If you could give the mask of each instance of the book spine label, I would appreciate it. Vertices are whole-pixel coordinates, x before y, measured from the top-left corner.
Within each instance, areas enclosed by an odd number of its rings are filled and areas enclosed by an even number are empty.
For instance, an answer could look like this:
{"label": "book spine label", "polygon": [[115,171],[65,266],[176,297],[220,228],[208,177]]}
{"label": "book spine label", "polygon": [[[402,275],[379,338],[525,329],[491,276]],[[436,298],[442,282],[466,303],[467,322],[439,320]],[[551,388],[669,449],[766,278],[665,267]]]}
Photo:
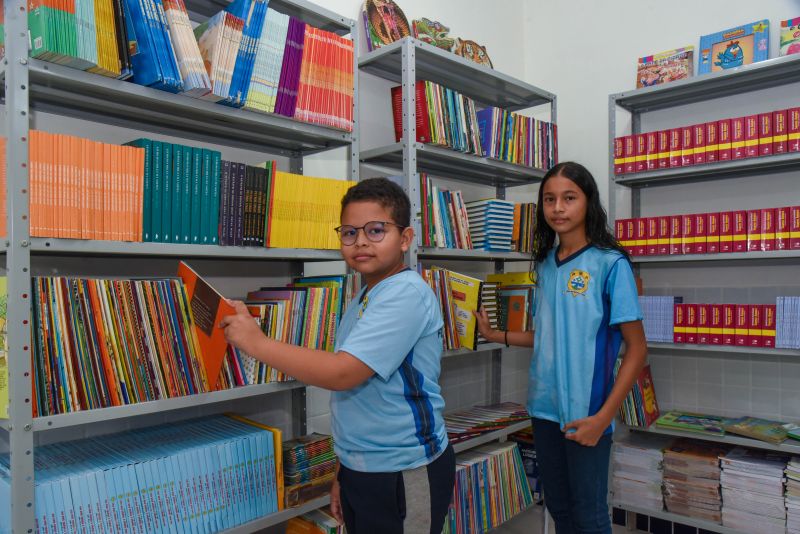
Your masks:
{"label": "book spine label", "polygon": [[718,253],[720,250],[720,213],[709,213],[707,221],[707,253]]}
{"label": "book spine label", "polygon": [[709,306],[709,343],[713,345],[721,345],[723,342],[723,306],[718,304],[714,304]]}
{"label": "book spine label", "polygon": [[761,250],[762,233],[761,230],[761,209],[747,210],[747,251],[756,251]]}
{"label": "book spine label", "polygon": [[768,251],[772,251],[776,249],[776,210],[771,208],[761,209],[761,250]]}
{"label": "book spine label", "polygon": [[693,126],[686,126],[681,129],[682,134],[681,157],[681,165],[686,166],[695,165],[695,154],[694,145]]}
{"label": "book spine label", "polygon": [[790,228],[791,208],[787,207],[782,207],[775,210],[776,231],[775,240],[775,250],[788,250],[790,247],[790,242],[791,232]]}
{"label": "book spine label", "polygon": [[[624,152],[624,138],[620,137],[616,137],[614,141],[614,171],[615,175],[620,175],[624,174],[625,165]],[[400,141],[397,138],[396,141]]]}
{"label": "book spine label", "polygon": [[629,174],[635,172],[635,140],[633,135],[628,135],[623,138],[624,142],[624,173]]}
{"label": "book spine label", "polygon": [[705,158],[707,163],[716,162],[719,158],[719,147],[718,122],[713,121],[705,124],[706,128],[706,145]]}
{"label": "book spine label", "polygon": [[749,323],[750,307],[749,305],[737,304],[735,307],[735,346],[747,346],[749,339]]}
{"label": "book spine label", "polygon": [[707,251],[707,237],[708,217],[708,213],[694,214],[694,233],[695,237],[694,250],[696,254],[705,254]]}
{"label": "book spine label", "polygon": [[758,119],[759,128],[758,137],[759,156],[768,156],[773,154],[774,139],[773,126],[773,112],[759,114]]}
{"label": "book spine label", "polygon": [[682,254],[683,224],[681,215],[670,216],[670,231],[669,244],[670,248],[669,252],[671,255]]}
{"label": "book spine label", "polygon": [[670,134],[668,130],[657,131],[657,149],[658,153],[657,158],[657,166],[659,169],[668,168],[670,161]]}
{"label": "book spine label", "polygon": [[775,348],[776,326],[776,305],[763,305],[762,320],[762,344],[761,346],[769,348]]}
{"label": "book spine label", "polygon": [[733,212],[733,221],[732,234],[733,248],[732,252],[743,252],[747,251],[747,236],[748,222],[747,211],[743,210],[738,210]]}
{"label": "book spine label", "polygon": [[762,322],[763,314],[763,305],[750,305],[749,308],[748,333],[748,345],[754,347],[759,347],[763,346],[762,328],[763,326]]}
{"label": "book spine label", "polygon": [[756,157],[759,155],[759,115],[750,115],[745,118],[745,155],[747,158]]}
{"label": "book spine label", "polygon": [[706,154],[707,145],[706,140],[706,124],[702,123],[693,126],[694,162],[696,164],[702,164],[707,161]]}
{"label": "book spine label", "polygon": [[658,255],[658,241],[659,217],[651,217],[646,219],[647,234],[646,241],[646,255]]}
{"label": "book spine label", "polygon": [[733,236],[734,216],[734,212],[730,211],[720,212],[719,233],[719,251],[723,253],[733,252]]}
{"label": "book spine label", "polygon": [[800,107],[792,108],[787,111],[787,152],[800,152]]}
{"label": "book spine label", "polygon": [[685,304],[674,304],[673,313],[673,343],[685,343],[686,333]]}
{"label": "book spine label", "polygon": [[615,236],[620,245],[627,250],[627,240],[625,237],[625,225],[626,219],[616,219],[615,224]]}
{"label": "book spine label", "polygon": [[718,147],[718,160],[723,161],[732,160],[732,123],[731,119],[724,119],[717,121]]}
{"label": "book spine label", "polygon": [[647,168],[647,134],[637,134],[635,137],[635,172],[644,172]]}
{"label": "book spine label", "polygon": [[698,333],[697,329],[698,325],[698,304],[685,304],[685,322],[686,326],[685,343],[694,344],[698,343]]}
{"label": "book spine label", "polygon": [[745,117],[738,117],[731,120],[731,159],[736,160],[746,158],[746,140]]}
{"label": "book spine label", "polygon": [[647,229],[646,218],[637,218],[635,221],[635,256],[643,256],[646,254],[647,242]]}
{"label": "book spine label", "polygon": [[724,304],[722,307],[722,322],[723,320],[722,344],[730,346],[735,345],[736,310],[736,305],[730,304]]}
{"label": "book spine label", "polygon": [[700,344],[711,344],[710,335],[710,305],[706,304],[697,304],[697,342]]}
{"label": "book spine label", "polygon": [[682,128],[674,128],[669,131],[669,168],[682,166]]}
{"label": "book spine label", "polygon": [[790,229],[789,248],[792,250],[800,250],[800,206],[792,206],[790,209]]}
{"label": "book spine label", "polygon": [[646,134],[646,170],[654,170],[658,168],[658,132],[651,132]]}
{"label": "book spine label", "polygon": [[772,122],[773,134],[773,154],[782,154],[787,152],[788,148],[788,110],[781,110],[773,112]]}
{"label": "book spine label", "polygon": [[682,243],[681,254],[695,254],[695,220],[693,215],[689,214],[690,215],[681,215],[682,232],[681,245]]}
{"label": "book spine label", "polygon": [[670,216],[662,216],[657,218],[657,255],[668,255],[670,252]]}

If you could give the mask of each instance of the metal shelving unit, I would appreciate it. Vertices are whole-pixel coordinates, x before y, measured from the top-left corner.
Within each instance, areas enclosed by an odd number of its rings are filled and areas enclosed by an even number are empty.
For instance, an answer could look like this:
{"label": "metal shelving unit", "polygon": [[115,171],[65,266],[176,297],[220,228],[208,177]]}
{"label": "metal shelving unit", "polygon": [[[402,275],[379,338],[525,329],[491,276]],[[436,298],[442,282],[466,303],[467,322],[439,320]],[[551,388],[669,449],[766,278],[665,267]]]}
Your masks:
{"label": "metal shelving unit", "polygon": [[[237,109],[104,77],[28,57],[27,6],[23,0],[10,0],[5,7],[5,61],[0,73],[3,89],[7,146],[7,237],[0,242],[0,254],[4,254],[8,281],[7,323],[8,327],[9,419],[0,419],[0,430],[11,452],[11,524],[14,532],[34,532],[34,437],[37,433],[144,416],[157,413],[206,406],[224,411],[230,401],[285,392],[292,395],[291,426],[294,434],[305,432],[305,386],[297,382],[264,384],[124,406],[43,417],[32,418],[30,301],[32,268],[48,267],[56,256],[94,257],[169,258],[199,257],[243,261],[290,261],[300,272],[303,262],[340,260],[338,251],[72,240],[31,238],[28,219],[28,146],[31,112],[42,112],[196,141],[288,157],[291,172],[302,173],[304,156],[342,147],[349,147],[349,179],[358,180],[358,83],[354,78],[354,127],[352,133],[301,122],[285,117]],[[304,0],[272,0],[270,8],[298,17],[313,25],[343,35],[356,36],[356,22]],[[296,509],[287,510],[236,528],[233,532],[251,532],[281,522],[329,502],[323,497]],[[186,0],[188,11],[197,21],[212,15],[229,3],[224,0]],[[355,53],[353,67],[357,74],[358,59]]]}
{"label": "metal shelving unit", "polygon": [[530,261],[532,256],[528,253],[512,252],[497,252],[478,250],[452,249],[428,247],[419,247],[417,257],[427,259],[450,259],[464,261]]}
{"label": "metal shelving unit", "polygon": [[527,420],[512,424],[504,428],[487,433],[469,440],[454,444],[453,447],[456,453],[465,451],[490,442],[497,441],[505,441],[508,436],[518,431],[522,430],[531,426],[531,420]]}
{"label": "metal shelving unit", "polygon": [[474,355],[483,353],[492,352],[496,350],[500,350],[505,346],[497,343],[486,343],[488,344],[478,345],[475,350],[467,349],[467,348],[444,351],[442,354],[442,358],[447,358],[470,355]]}
{"label": "metal shelving unit", "polygon": [[330,496],[326,495],[305,503],[297,507],[285,509],[233,528],[225,530],[223,534],[246,534],[260,531],[267,528],[281,524],[291,519],[302,515],[313,510],[326,506],[330,503]]}
{"label": "metal shelving unit", "polygon": [[630,258],[634,264],[696,264],[699,262],[710,262],[715,265],[718,262],[749,262],[753,263],[760,262],[795,261],[800,260],[800,250],[780,250],[774,251],[737,252],[731,253],[705,254],[675,255],[649,256],[638,256]]}
{"label": "metal shelving unit", "polygon": [[741,354],[759,356],[787,356],[800,357],[800,350],[796,349],[789,349],[739,346],[723,345],[683,344],[677,344],[657,342],[648,342],[647,348],[655,350],[706,352],[710,352],[730,354]]}
{"label": "metal shelving unit", "polygon": [[666,511],[662,509],[657,511],[628,505],[617,501],[611,500],[610,506],[624,510],[631,513],[640,514],[681,524],[699,528],[705,530],[721,534],[751,534],[720,525],[711,521],[690,517]]}

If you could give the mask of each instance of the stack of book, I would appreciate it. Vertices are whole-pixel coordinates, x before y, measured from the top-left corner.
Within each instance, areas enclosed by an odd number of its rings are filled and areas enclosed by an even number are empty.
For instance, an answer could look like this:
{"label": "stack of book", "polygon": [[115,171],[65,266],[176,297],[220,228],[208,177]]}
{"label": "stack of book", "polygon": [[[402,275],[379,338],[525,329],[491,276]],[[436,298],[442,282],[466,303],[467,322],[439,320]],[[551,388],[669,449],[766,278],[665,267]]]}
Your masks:
{"label": "stack of book", "polygon": [[651,436],[633,433],[629,433],[624,440],[615,441],[611,459],[613,475],[611,485],[614,502],[635,507],[650,509],[659,511],[663,509],[662,474],[663,449],[669,445],[669,438],[661,436]]}
{"label": "stack of book", "polygon": [[422,225],[420,236],[421,246],[458,249],[472,249],[469,221],[466,208],[461,191],[452,191],[438,188],[426,173],[420,173],[421,191],[421,215]]}
{"label": "stack of book", "polygon": [[292,518],[287,522],[285,534],[345,534],[345,526],[339,524],[332,514],[329,507],[325,507],[317,510],[313,510],[299,517]]}
{"label": "stack of book", "polygon": [[664,451],[663,472],[664,498],[667,510],[674,513],[720,523],[722,519],[721,511],[722,503],[720,492],[720,478],[719,457],[731,450],[727,446],[679,438]]}
{"label": "stack of book", "polygon": [[[35,520],[40,532],[177,532],[218,532],[282,510],[281,431],[234,416],[213,416],[207,418],[174,423],[99,437],[39,446],[34,457],[35,485],[34,490]],[[0,476],[0,506],[9,510],[10,487],[7,478]],[[8,453],[0,455],[0,473],[9,471]],[[4,513],[0,518],[0,528],[10,515]]]}
{"label": "stack of book", "polygon": [[485,445],[458,455],[456,459],[456,482],[451,503],[445,521],[443,534],[478,534],[488,532],[524,510],[533,503],[533,499],[517,445],[512,442]]}
{"label": "stack of book", "polygon": [[478,112],[477,116],[483,153],[488,157],[516,164],[548,170],[558,162],[557,128],[555,124],[542,121],[494,107],[488,107]]}
{"label": "stack of book", "polygon": [[321,496],[329,491],[334,479],[337,459],[333,451],[333,441],[332,436],[314,433],[283,443],[284,477],[287,507],[292,507]]}
{"label": "stack of book", "polygon": [[786,479],[786,486],[785,501],[787,512],[787,533],[792,534],[800,534],[800,457],[793,457],[788,463],[785,473]]}
{"label": "stack of book", "polygon": [[639,296],[639,301],[643,314],[643,322],[647,341],[672,343],[674,336],[673,316],[674,308],[674,304],[682,301],[682,297],[666,296]]}
{"label": "stack of book", "polygon": [[536,448],[533,437],[532,426],[509,435],[508,440],[517,443],[523,463],[523,467],[531,490],[534,502],[540,503],[542,496],[542,488],[539,471]]}
{"label": "stack of book", "polygon": [[660,416],[656,421],[656,425],[663,428],[688,432],[721,436],[725,435],[724,425],[727,420],[722,417],[713,415],[681,412],[677,411],[671,411]]}
{"label": "stack of book", "polygon": [[800,297],[795,297],[785,296],[783,297],[777,297],[776,308],[777,323],[776,327],[775,344],[775,348],[781,348],[800,349]]}
{"label": "stack of book", "polygon": [[515,204],[514,215],[514,222],[512,240],[512,249],[519,252],[533,252],[533,246],[536,216],[536,203],[519,203]]}
{"label": "stack of book", "polygon": [[722,513],[722,524],[727,527],[746,532],[763,532],[769,534],[782,534],[786,532],[786,513],[784,493],[784,474],[789,458],[785,454],[757,449],[749,449],[737,447],[720,458],[722,471],[721,480],[723,502]]}
{"label": "stack of book", "polygon": [[[646,365],[642,370],[632,389],[628,394],[620,407],[619,415],[622,422],[629,426],[640,427],[647,428],[658,419],[660,414],[656,397],[650,366]],[[622,363],[622,359],[618,359],[614,371],[616,375]]]}
{"label": "stack of book", "polygon": [[511,402],[497,404],[484,406],[475,406],[469,409],[444,415],[448,438],[451,443],[456,443],[467,440],[488,432],[501,429],[516,422],[528,420],[529,416],[524,406]]}
{"label": "stack of book", "polygon": [[485,199],[466,203],[470,232],[472,239],[473,248],[481,250],[494,251],[511,251],[514,226],[514,203],[497,199]]}
{"label": "stack of book", "polygon": [[[798,331],[796,321],[800,316],[793,317],[785,305],[781,307],[779,314],[777,304],[674,304],[673,343],[681,343],[775,348],[777,341],[777,331],[782,330],[782,344],[792,344],[786,340],[791,339],[792,333]],[[778,297],[779,302],[782,299],[790,299],[794,297]]]}
{"label": "stack of book", "polygon": [[[480,302],[481,302],[481,306],[487,313],[490,327],[495,330],[499,329],[498,320],[499,313],[498,310],[498,292],[499,284],[496,282],[487,282],[482,283]],[[478,333],[478,344],[488,343],[489,342]]]}

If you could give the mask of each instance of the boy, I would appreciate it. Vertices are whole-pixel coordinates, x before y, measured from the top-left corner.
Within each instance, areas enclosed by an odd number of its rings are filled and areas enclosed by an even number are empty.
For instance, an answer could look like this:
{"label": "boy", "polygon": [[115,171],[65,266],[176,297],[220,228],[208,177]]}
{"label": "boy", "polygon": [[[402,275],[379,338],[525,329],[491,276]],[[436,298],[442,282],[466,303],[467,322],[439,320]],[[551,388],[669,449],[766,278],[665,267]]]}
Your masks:
{"label": "boy", "polygon": [[454,450],[448,443],[442,415],[444,404],[439,385],[443,319],[435,296],[419,275],[404,265],[404,254],[413,243],[414,233],[410,225],[410,202],[402,188],[383,177],[360,181],[342,197],[341,224],[336,230],[340,238],[342,255],[348,266],[362,274],[366,285],[341,319],[333,354],[280,343],[263,335],[242,302],[235,303],[237,314],[224,318],[221,325],[229,342],[256,358],[306,383],[335,391],[330,400],[335,449],[340,461],[331,496],[331,509],[338,520],[345,523],[348,534],[440,534],[453,491],[455,472]]}

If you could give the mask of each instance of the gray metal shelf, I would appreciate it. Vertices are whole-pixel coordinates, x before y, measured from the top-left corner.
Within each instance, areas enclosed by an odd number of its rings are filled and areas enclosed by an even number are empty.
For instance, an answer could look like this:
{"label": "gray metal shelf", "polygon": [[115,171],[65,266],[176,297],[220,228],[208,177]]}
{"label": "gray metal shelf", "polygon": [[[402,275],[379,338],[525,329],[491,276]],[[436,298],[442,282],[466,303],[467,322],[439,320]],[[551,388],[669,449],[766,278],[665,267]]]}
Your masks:
{"label": "gray metal shelf", "polygon": [[728,70],[705,74],[656,86],[623,92],[611,95],[618,106],[635,113],[641,113],[693,103],[793,83],[800,81],[800,56],[791,55],[771,59]]}
{"label": "gray metal shelf", "polygon": [[510,425],[502,429],[496,430],[468,440],[454,444],[453,446],[456,453],[462,452],[484,444],[499,440],[504,441],[506,437],[518,431],[522,430],[531,426],[531,420],[525,420]]}
{"label": "gray metal shelf", "polygon": [[367,53],[359,58],[359,70],[399,83],[402,81],[402,51],[405,41],[412,43],[415,50],[416,59],[415,66],[417,80],[425,80],[437,83],[466,95],[482,103],[503,108],[512,111],[550,103],[556,99],[554,94],[477,63],[409,37]]}
{"label": "gray metal shelf", "polygon": [[316,261],[337,261],[342,259],[339,250],[294,249],[255,247],[233,247],[213,245],[200,245],[164,243],[107,241],[42,238],[32,238],[31,243],[31,255],[60,255],[83,256],[93,255],[108,256],[132,256],[217,258],[231,260],[289,260],[309,262]]}
{"label": "gray metal shelf", "polygon": [[494,351],[495,350],[501,350],[506,347],[502,344],[494,343],[479,344],[475,350],[468,349],[466,348],[449,350],[443,351],[442,358],[448,358],[460,356],[481,354]]}
{"label": "gray metal shelf", "polygon": [[778,250],[776,251],[762,251],[706,254],[676,255],[648,256],[637,256],[631,257],[631,261],[635,264],[693,263],[702,262],[717,262],[724,261],[728,262],[753,261],[773,261],[794,260],[800,258],[800,250]]}
{"label": "gray metal shelf", "polygon": [[51,416],[40,417],[33,419],[33,431],[44,431],[120,419],[134,418],[139,416],[226,402],[233,400],[265,395],[304,388],[305,384],[295,381],[287,382],[260,384],[245,386],[224,390],[127,405],[74,412]]}
{"label": "gray metal shelf", "polygon": [[663,350],[688,351],[705,352],[714,352],[736,354],[762,355],[785,356],[791,356],[800,357],[800,350],[794,349],[737,346],[725,345],[685,344],[678,344],[659,342],[647,342],[648,349]]}
{"label": "gray metal shelf", "polygon": [[[420,143],[414,143],[412,148],[416,153],[418,171],[456,180],[490,186],[512,186],[538,183],[543,178],[545,171],[533,167],[529,167],[459,152],[448,148]],[[404,143],[400,142],[389,145],[362,151],[361,158],[362,163],[400,169],[403,167],[404,151]]]}
{"label": "gray metal shelf", "polygon": [[496,252],[480,250],[451,249],[445,248],[420,247],[418,250],[418,257],[426,259],[445,259],[465,261],[489,261],[493,260],[510,261],[531,261],[531,253],[515,252]]}
{"label": "gray metal shelf", "polygon": [[324,507],[330,503],[330,496],[326,495],[305,503],[297,507],[286,509],[263,517],[236,527],[222,531],[225,534],[247,534],[259,531],[282,523],[311,511]]}
{"label": "gray metal shelf", "polygon": [[662,510],[655,510],[628,505],[617,501],[611,500],[610,506],[631,512],[686,525],[721,534],[752,534],[741,531],[720,525],[711,521],[690,517]]}
{"label": "gray metal shelf", "polygon": [[35,110],[108,124],[200,141],[284,155],[309,154],[349,145],[352,141],[351,133],[301,122],[281,115],[264,114],[229,107],[102,76],[30,58],[29,67],[31,108]]}
{"label": "gray metal shelf", "polygon": [[645,187],[716,180],[722,180],[747,176],[794,171],[800,170],[800,152],[736,160],[650,171],[614,177],[615,184],[631,187]]}
{"label": "gray metal shelf", "polygon": [[[343,17],[325,8],[313,4],[305,0],[270,0],[269,7],[279,12],[298,18],[315,27],[342,35],[349,34],[355,23],[353,20]],[[185,4],[190,14],[199,15],[204,18],[210,17],[225,8],[230,2],[223,0],[187,0]]]}
{"label": "gray metal shelf", "polygon": [[719,436],[668,429],[658,427],[654,424],[647,428],[629,426],[618,423],[620,427],[636,432],[682,437],[714,442],[782,452],[792,454],[800,454],[800,442],[790,439],[779,444],[774,444],[763,441],[727,434],[729,435]]}

